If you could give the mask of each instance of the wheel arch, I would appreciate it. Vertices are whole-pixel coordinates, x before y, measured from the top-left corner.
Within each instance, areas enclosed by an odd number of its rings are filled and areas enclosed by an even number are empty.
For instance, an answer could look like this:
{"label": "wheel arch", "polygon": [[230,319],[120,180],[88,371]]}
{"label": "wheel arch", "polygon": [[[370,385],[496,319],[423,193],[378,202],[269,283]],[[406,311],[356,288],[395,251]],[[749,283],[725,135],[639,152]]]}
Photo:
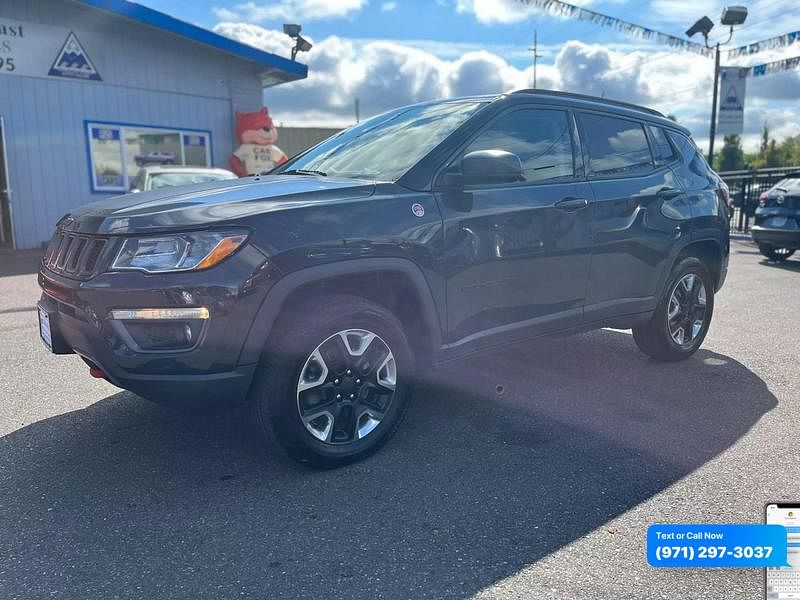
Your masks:
{"label": "wheel arch", "polygon": [[414,351],[432,355],[442,344],[442,328],[431,290],[419,267],[407,259],[397,258],[365,258],[309,267],[285,275],[268,292],[254,319],[239,358],[239,364],[252,364],[259,360],[275,323],[285,309],[314,294],[327,293],[359,295],[384,306],[395,314],[407,330]]}
{"label": "wheel arch", "polygon": [[694,257],[701,261],[706,267],[711,275],[715,290],[719,289],[723,260],[723,251],[721,243],[717,239],[709,238],[693,240],[681,249],[676,258],[672,268],[683,259],[689,257]]}

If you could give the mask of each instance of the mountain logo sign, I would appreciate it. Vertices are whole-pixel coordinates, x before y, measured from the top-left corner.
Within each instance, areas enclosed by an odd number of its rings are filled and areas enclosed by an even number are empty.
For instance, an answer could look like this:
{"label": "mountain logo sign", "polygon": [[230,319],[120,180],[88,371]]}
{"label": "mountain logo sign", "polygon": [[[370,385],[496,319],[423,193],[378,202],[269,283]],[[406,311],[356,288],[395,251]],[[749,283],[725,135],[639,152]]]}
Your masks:
{"label": "mountain logo sign", "polygon": [[50,76],[68,77],[73,78],[101,81],[101,77],[94,66],[88,55],[80,43],[74,32],[70,31],[60,51],[49,72]]}

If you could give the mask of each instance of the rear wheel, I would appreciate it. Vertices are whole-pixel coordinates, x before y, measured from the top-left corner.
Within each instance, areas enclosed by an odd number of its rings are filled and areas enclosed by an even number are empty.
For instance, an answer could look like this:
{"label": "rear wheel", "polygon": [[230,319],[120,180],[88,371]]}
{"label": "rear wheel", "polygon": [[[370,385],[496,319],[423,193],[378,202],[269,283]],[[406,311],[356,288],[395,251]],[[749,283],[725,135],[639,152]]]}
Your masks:
{"label": "rear wheel", "polygon": [[786,248],[779,248],[765,244],[760,244],[758,245],[760,253],[772,261],[781,262],[786,260],[794,254],[795,250]]}
{"label": "rear wheel", "polygon": [[714,286],[708,271],[697,258],[685,258],[674,268],[664,295],[650,320],[646,324],[633,328],[634,340],[639,348],[654,359],[665,361],[675,361],[687,358],[696,352],[702,343],[707,333],[713,313],[714,299]]}
{"label": "rear wheel", "polygon": [[336,467],[364,458],[382,446],[397,429],[406,410],[411,386],[412,356],[403,328],[395,316],[384,307],[355,296],[335,295],[304,303],[281,316],[263,358],[251,396],[256,423],[261,434],[275,440],[294,459],[311,466],[326,468]]}

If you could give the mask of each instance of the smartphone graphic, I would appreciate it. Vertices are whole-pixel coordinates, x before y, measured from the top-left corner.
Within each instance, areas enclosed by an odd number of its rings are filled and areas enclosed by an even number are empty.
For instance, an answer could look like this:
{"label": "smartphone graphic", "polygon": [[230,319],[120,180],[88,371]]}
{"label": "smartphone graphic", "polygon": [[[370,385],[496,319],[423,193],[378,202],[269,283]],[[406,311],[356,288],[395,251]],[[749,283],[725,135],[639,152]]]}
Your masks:
{"label": "smartphone graphic", "polygon": [[765,577],[765,599],[770,600],[800,600],[800,503],[767,503],[765,510],[765,523],[782,525],[787,528],[787,559],[791,567],[767,567]]}

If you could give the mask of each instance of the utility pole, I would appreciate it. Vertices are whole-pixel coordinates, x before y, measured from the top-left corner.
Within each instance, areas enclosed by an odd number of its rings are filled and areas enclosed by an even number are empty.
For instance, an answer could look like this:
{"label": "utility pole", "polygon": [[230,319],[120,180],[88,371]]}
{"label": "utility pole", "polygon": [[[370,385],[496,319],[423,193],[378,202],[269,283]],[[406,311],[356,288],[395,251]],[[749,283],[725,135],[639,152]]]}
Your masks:
{"label": "utility pole", "polygon": [[538,30],[534,30],[534,43],[533,47],[529,47],[528,50],[533,52],[533,89],[537,88],[537,68],[538,58],[542,57],[538,53]]}
{"label": "utility pole", "polygon": [[716,131],[718,91],[720,72],[720,43],[717,43],[715,47],[715,57],[714,78],[710,132],[708,162],[713,168],[714,150]]}
{"label": "utility pole", "polygon": [[355,98],[355,113],[356,123],[358,124],[360,121],[359,99],[360,98]]}

